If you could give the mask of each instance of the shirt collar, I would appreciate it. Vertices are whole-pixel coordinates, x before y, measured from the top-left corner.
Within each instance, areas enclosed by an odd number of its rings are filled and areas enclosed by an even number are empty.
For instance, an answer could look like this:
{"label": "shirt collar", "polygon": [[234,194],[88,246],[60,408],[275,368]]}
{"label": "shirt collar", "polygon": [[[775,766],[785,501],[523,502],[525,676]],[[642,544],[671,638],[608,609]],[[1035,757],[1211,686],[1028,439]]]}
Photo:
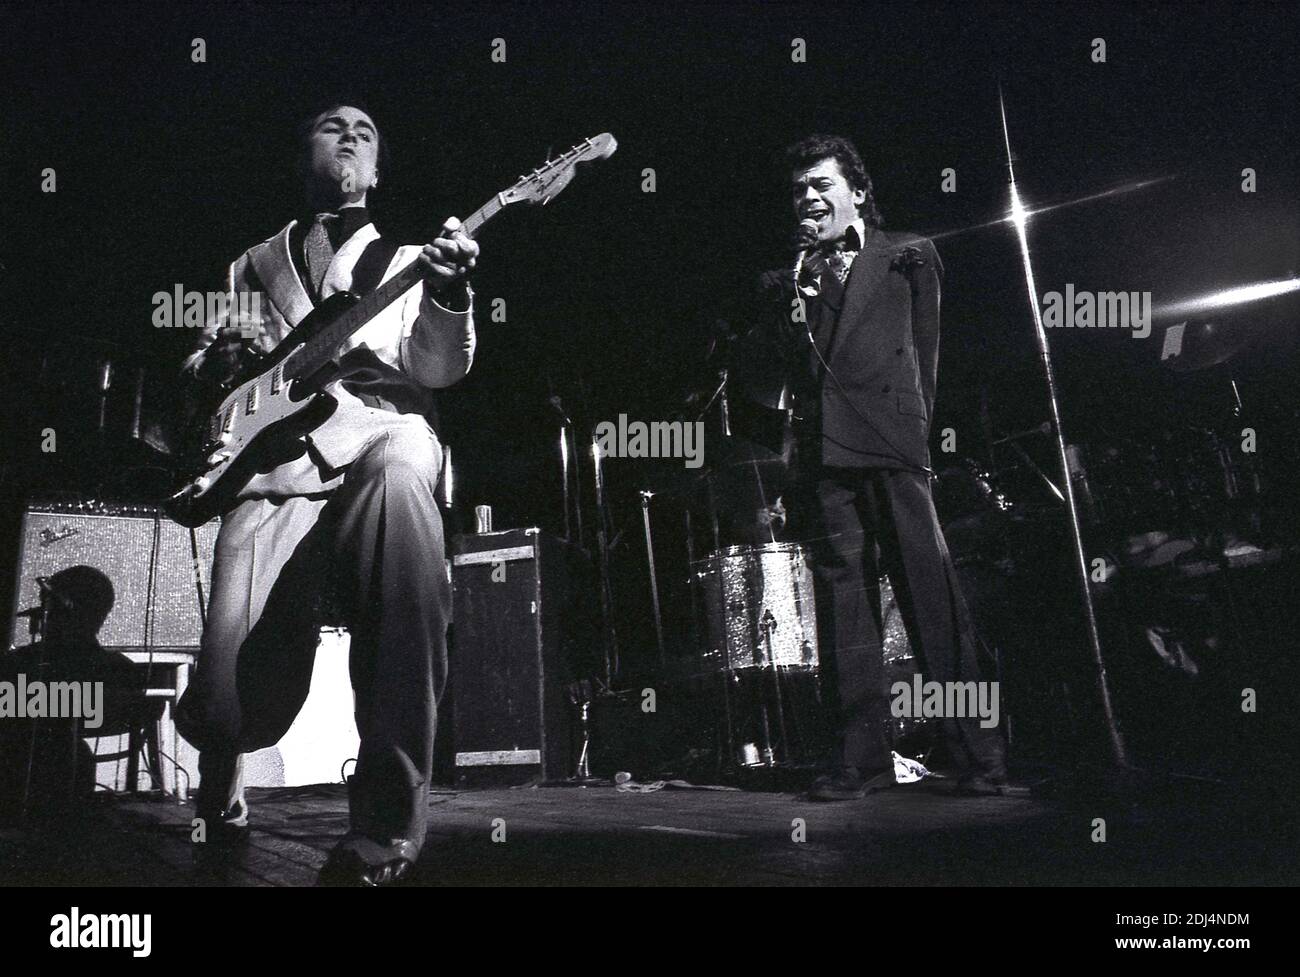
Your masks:
{"label": "shirt collar", "polygon": [[866,240],[865,221],[860,218],[851,223],[846,230],[844,241],[844,250],[860,251]]}
{"label": "shirt collar", "polygon": [[[336,251],[360,229],[371,222],[368,209],[360,204],[341,207],[335,214],[336,220],[327,222],[327,229],[332,244]],[[306,214],[300,222],[304,228],[310,228],[318,213],[328,213],[323,211]]]}
{"label": "shirt collar", "polygon": [[842,242],[828,242],[820,248],[824,252],[839,250],[844,250],[856,252],[861,250],[865,243],[867,235],[865,223],[860,217],[847,226]]}

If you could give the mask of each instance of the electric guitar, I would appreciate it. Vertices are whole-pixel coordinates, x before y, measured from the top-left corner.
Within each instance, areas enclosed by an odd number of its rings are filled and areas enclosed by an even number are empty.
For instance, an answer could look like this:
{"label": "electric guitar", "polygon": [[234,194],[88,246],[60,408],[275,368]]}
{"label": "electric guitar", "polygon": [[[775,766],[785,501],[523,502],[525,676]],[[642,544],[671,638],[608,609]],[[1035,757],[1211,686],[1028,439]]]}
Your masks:
{"label": "electric guitar", "polygon": [[[329,297],[308,314],[268,356],[247,368],[223,387],[219,406],[190,437],[191,448],[182,454],[183,483],[166,504],[167,515],[184,526],[198,526],[231,507],[240,489],[259,468],[258,457],[310,431],[334,409],[335,401],[321,389],[337,374],[342,344],[384,309],[424,279],[424,268],[417,259],[364,297],[345,291]],[[566,188],[580,164],[606,159],[618,148],[615,138],[607,132],[582,142],[518,180],[464,219],[461,230],[472,239],[486,223],[506,208],[518,204],[546,204]]]}

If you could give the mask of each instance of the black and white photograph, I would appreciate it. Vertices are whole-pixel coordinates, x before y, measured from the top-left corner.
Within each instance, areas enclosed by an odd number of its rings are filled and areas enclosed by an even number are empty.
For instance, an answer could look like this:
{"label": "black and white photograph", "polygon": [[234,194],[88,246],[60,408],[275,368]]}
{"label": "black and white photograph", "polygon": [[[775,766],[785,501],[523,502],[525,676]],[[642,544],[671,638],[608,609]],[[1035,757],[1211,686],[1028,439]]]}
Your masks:
{"label": "black and white photograph", "polygon": [[[1259,894],[1300,882],[1300,11],[1290,3],[802,2],[52,2],[0,6],[0,164],[9,216],[0,245],[0,884],[31,908],[12,945],[184,962],[204,941],[195,919],[233,888],[395,889],[374,923],[430,918],[426,888],[761,888],[740,933],[807,912],[796,889],[856,887],[900,966],[950,937],[1031,961],[1029,931],[1071,955],[1206,954],[1225,964],[1267,943]],[[267,892],[256,913],[269,934],[295,899]],[[576,915],[548,938],[581,942],[596,926]],[[631,941],[650,935],[629,913],[618,926]]]}

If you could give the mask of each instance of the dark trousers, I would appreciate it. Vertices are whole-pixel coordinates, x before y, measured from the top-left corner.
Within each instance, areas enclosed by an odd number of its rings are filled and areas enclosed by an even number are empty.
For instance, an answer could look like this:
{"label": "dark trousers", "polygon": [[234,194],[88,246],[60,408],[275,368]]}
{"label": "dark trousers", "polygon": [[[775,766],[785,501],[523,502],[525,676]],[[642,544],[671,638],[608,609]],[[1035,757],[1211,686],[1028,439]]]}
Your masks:
{"label": "dark trousers", "polygon": [[197,671],[176,716],[181,733],[200,750],[199,806],[205,813],[241,817],[244,809],[240,754],[276,744],[287,731],[307,697],[326,595],[336,601],[351,634],[350,667],[361,746],[350,790],[352,830],[382,841],[403,837],[422,844],[427,818],[427,785],[432,772],[436,708],[447,673],[446,636],[451,600],[442,524],[434,496],[442,455],[435,438],[422,423],[397,425],[371,442],[347,470],[342,483],[329,497],[245,501],[224,519],[218,540],[208,621]]}
{"label": "dark trousers", "polygon": [[[978,681],[975,636],[924,474],[900,470],[820,468],[808,489],[815,518],[810,526],[819,624],[819,653],[840,737],[833,763],[873,771],[891,768],[890,695],[885,686],[879,577],[882,569],[888,573],[924,682]],[[940,725],[956,761],[963,769],[1000,774],[1004,767],[1003,744],[996,728],[981,728],[979,717],[945,717]]]}

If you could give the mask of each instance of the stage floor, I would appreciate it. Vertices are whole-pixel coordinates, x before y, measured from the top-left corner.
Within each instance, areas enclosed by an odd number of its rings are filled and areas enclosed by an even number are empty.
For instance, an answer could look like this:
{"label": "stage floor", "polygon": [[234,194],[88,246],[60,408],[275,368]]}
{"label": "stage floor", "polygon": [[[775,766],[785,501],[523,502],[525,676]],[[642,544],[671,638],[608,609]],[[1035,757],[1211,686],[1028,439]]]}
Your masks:
{"label": "stage floor", "polygon": [[[1265,794],[1248,800],[1221,787],[1183,787],[1134,802],[1031,797],[961,798],[949,795],[952,781],[926,781],[846,803],[818,804],[793,794],[667,788],[653,793],[627,793],[610,786],[583,788],[551,787],[438,792],[430,795],[431,827],[413,884],[701,884],[706,885],[897,884],[1277,884],[1297,881],[1295,820],[1280,815],[1280,796]],[[45,834],[13,830],[0,833],[0,884],[188,884],[191,805],[160,798],[101,795],[86,816]],[[250,790],[253,829],[250,846],[229,884],[255,886],[311,886],[332,844],[348,827],[343,786]],[[1106,841],[1094,841],[1097,817],[1105,820]]]}

